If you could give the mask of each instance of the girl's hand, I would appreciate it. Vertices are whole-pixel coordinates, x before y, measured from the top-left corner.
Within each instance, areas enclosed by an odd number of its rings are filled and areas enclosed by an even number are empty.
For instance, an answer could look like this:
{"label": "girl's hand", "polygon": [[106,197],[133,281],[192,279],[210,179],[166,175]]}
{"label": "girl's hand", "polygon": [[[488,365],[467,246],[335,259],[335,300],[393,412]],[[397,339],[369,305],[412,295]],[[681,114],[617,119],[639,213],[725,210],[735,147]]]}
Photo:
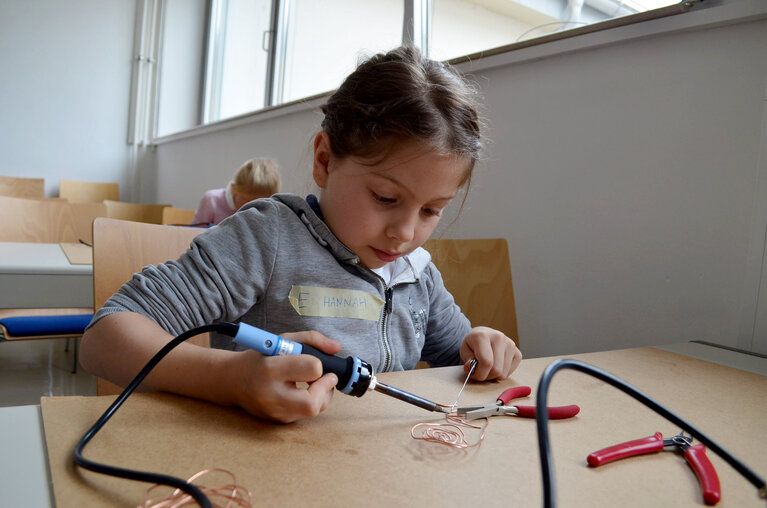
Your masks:
{"label": "girl's hand", "polygon": [[469,332],[461,344],[460,355],[463,362],[465,371],[469,373],[471,360],[476,359],[477,364],[471,379],[479,380],[506,379],[519,365],[522,359],[522,355],[513,340],[501,332],[487,327],[476,327]]}
{"label": "girl's hand", "polygon": [[[283,423],[288,423],[304,418],[314,417],[326,409],[332,397],[334,388],[338,381],[337,376],[331,373],[322,375],[322,365],[317,358],[307,355],[283,356],[264,356],[257,352],[251,350],[242,352],[236,355],[234,376],[235,382],[234,395],[238,405],[255,416]],[[284,338],[310,345],[328,354],[336,354],[341,348],[341,344],[315,331],[281,334]],[[308,388],[297,387],[298,382],[308,383]]]}

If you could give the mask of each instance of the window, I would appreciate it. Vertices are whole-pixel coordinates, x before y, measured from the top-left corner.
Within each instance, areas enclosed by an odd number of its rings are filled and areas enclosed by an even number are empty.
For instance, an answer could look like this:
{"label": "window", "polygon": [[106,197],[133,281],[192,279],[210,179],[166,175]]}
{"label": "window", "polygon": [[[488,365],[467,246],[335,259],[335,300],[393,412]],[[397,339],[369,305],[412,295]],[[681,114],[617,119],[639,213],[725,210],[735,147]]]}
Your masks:
{"label": "window", "polygon": [[284,60],[278,72],[281,76],[280,87],[276,88],[275,103],[287,102],[329,91],[338,87],[345,76],[354,70],[360,57],[390,49],[402,43],[403,4],[402,0],[293,0],[285,22],[287,33]]}
{"label": "window", "polygon": [[265,96],[267,79],[272,10],[271,0],[219,0],[212,3],[208,42],[205,96],[205,110],[204,123],[220,120],[263,108],[267,103]]}
{"label": "window", "polygon": [[430,57],[441,61],[468,55],[565,30],[582,27],[587,25],[678,3],[677,0],[468,0],[431,0]]}
{"label": "window", "polygon": [[592,24],[676,4],[674,12],[682,12],[696,1],[647,0],[322,0],[165,0],[162,27],[156,136],[161,136],[334,90],[355,67],[360,58],[398,46],[404,42],[416,44],[432,59],[447,60],[494,50],[514,49],[514,44],[570,30],[577,30]]}

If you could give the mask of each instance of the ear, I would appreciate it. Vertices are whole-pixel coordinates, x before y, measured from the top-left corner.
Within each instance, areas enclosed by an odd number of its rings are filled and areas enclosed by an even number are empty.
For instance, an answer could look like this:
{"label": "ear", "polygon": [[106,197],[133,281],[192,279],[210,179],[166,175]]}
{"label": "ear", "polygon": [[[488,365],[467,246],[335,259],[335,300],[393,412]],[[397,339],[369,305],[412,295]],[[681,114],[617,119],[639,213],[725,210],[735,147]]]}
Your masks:
{"label": "ear", "polygon": [[316,183],[319,187],[324,189],[327,183],[327,179],[330,171],[329,167],[332,156],[331,146],[328,134],[323,130],[316,135],[314,142],[313,171],[313,176]]}

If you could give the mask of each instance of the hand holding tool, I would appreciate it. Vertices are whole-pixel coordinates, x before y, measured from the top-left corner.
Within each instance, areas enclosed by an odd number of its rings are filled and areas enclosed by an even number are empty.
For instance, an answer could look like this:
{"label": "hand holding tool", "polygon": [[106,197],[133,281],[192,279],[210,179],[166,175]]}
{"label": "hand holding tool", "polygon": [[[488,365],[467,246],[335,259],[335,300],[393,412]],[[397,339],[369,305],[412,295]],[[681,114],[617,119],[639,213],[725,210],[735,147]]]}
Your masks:
{"label": "hand holding tool", "polygon": [[[532,389],[528,386],[518,386],[506,389],[498,397],[495,404],[491,404],[480,406],[471,406],[458,408],[457,411],[458,416],[462,416],[467,421],[479,418],[484,418],[499,415],[513,415],[528,418],[535,418],[536,414],[536,410],[535,406],[509,406],[508,404],[512,399],[529,396]],[[554,419],[563,419],[570,418],[578,414],[580,410],[579,406],[575,405],[567,405],[569,406],[547,407],[549,418]]]}
{"label": "hand holding tool", "polygon": [[684,457],[695,473],[701,485],[705,505],[715,505],[721,498],[720,486],[718,476],[713,466],[705,453],[705,446],[701,444],[692,445],[692,436],[686,436],[683,431],[669,439],[664,439],[661,433],[657,432],[652,436],[614,445],[591,453],[587,458],[587,462],[591,467],[595,467],[628,457],[658,452],[668,448],[682,452]]}
{"label": "hand holding tool", "polygon": [[323,368],[323,374],[330,372],[334,373],[338,378],[337,389],[344,393],[355,396],[360,397],[369,390],[374,390],[430,411],[448,413],[449,408],[405,391],[378,381],[370,364],[354,356],[349,356],[345,358],[324,353],[309,345],[295,342],[244,323],[239,323],[237,332],[233,339],[237,343],[260,352],[265,355],[272,356],[280,356],[306,354],[316,357],[321,361]]}

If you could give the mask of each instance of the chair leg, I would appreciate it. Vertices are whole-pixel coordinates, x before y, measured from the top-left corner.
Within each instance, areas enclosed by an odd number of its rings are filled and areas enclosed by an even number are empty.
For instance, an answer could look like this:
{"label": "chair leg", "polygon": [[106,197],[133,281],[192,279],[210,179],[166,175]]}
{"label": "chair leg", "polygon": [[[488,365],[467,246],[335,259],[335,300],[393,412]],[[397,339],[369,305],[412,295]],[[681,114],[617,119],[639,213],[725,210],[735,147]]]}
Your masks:
{"label": "chair leg", "polygon": [[[75,374],[77,373],[78,355],[78,339],[77,337],[73,337],[74,344],[73,347],[73,362],[72,373]],[[68,343],[69,339],[67,339]]]}

